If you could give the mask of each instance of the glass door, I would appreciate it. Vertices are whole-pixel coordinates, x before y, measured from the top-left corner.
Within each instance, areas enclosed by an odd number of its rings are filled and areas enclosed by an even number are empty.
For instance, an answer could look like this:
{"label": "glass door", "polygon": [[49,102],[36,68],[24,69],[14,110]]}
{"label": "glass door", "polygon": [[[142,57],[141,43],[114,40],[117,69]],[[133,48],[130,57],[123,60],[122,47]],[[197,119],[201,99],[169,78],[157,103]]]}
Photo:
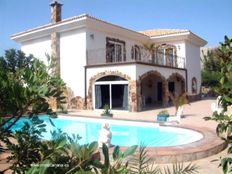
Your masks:
{"label": "glass door", "polygon": [[110,85],[95,85],[95,108],[98,109],[103,109],[105,105],[109,105],[110,107]]}

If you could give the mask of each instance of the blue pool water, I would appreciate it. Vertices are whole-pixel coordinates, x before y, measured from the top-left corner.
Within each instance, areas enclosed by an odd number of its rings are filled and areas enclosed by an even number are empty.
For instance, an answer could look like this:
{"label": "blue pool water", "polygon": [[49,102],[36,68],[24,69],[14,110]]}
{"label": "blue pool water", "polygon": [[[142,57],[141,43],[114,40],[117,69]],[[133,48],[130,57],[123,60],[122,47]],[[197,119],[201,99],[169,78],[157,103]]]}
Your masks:
{"label": "blue pool water", "polygon": [[[179,128],[164,126],[160,126],[154,123],[148,123],[127,121],[123,121],[106,119],[99,119],[78,117],[62,116],[57,116],[59,117],[52,120],[56,127],[54,127],[51,125],[47,116],[41,116],[40,118],[44,120],[47,126],[46,125],[47,132],[43,134],[44,139],[50,139],[51,137],[50,131],[52,131],[56,129],[60,129],[69,134],[77,134],[82,137],[79,142],[82,144],[89,143],[94,141],[98,141],[99,133],[102,123],[109,123],[111,128],[110,129],[112,133],[112,144],[114,145],[125,146],[138,145],[142,143],[149,147],[170,146],[174,146],[187,144],[202,139],[203,135],[195,131],[187,129]],[[21,118],[13,128],[14,131],[22,127],[27,118]]]}

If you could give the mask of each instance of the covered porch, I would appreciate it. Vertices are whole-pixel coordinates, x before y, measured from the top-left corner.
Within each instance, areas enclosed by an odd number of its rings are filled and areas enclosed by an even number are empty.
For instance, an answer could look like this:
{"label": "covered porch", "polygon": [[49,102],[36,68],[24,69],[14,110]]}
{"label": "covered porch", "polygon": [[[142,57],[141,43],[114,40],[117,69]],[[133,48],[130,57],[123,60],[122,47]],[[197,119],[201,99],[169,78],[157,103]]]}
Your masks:
{"label": "covered porch", "polygon": [[141,64],[130,64],[128,65],[124,65],[101,67],[94,68],[92,67],[87,69],[88,75],[89,73],[88,84],[87,109],[104,109],[104,106],[108,105],[111,110],[118,110],[134,112],[138,112],[144,110],[157,108],[169,106],[170,100],[168,95],[170,91],[177,96],[186,90],[186,73],[185,69],[167,68],[154,66],[150,66]]}

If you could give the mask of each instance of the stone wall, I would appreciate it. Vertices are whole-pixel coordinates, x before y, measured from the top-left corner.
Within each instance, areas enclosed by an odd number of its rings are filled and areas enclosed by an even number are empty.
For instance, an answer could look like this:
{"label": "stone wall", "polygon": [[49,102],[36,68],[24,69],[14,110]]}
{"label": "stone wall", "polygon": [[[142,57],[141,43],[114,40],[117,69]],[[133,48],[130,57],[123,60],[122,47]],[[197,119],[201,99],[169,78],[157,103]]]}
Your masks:
{"label": "stone wall", "polygon": [[85,108],[84,103],[84,98],[80,97],[81,96],[77,96],[71,99],[71,109],[74,109],[81,110]]}
{"label": "stone wall", "polygon": [[129,102],[128,100],[129,111],[133,112],[137,112],[140,111],[141,107],[140,109],[139,105],[140,107],[139,100],[140,102],[139,98],[139,94],[138,96],[140,90],[139,90],[140,88],[138,82],[134,80],[131,80],[130,79],[128,88],[129,92]]}

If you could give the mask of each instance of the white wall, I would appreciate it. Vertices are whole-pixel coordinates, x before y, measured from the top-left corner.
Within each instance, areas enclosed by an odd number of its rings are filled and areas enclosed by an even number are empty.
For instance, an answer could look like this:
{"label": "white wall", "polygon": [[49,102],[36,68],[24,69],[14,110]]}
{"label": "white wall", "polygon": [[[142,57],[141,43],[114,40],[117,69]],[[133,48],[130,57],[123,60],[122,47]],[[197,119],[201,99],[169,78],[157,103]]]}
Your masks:
{"label": "white wall", "polygon": [[192,44],[188,42],[186,42],[186,66],[188,73],[188,90],[191,95],[192,89],[191,90],[192,84],[192,78],[195,77],[196,77],[197,81],[197,94],[201,93],[200,92],[201,80],[201,76],[200,59],[200,47]]}
{"label": "white wall", "polygon": [[101,63],[105,63],[106,57],[106,51],[105,53],[106,47],[106,37],[108,37],[118,39],[124,41],[125,41],[126,47],[126,58],[127,60],[131,59],[131,47],[136,44],[138,45],[142,45],[143,43],[144,42],[139,43],[138,41],[132,40],[124,36],[122,36],[116,33],[107,33],[99,31],[95,29],[91,29],[89,28],[87,29],[86,38],[87,44],[86,46],[88,51],[89,51],[88,55],[89,59],[94,59],[94,61],[100,64]]}
{"label": "white wall", "polygon": [[84,29],[79,29],[75,30],[63,33],[60,34],[60,42],[61,72],[61,77],[67,85],[69,87],[73,90],[75,96],[79,96],[84,97],[84,76],[85,78],[84,71],[84,67],[86,64],[86,33]]}
{"label": "white wall", "polygon": [[51,40],[50,36],[45,36],[47,37],[44,37],[36,39],[23,42],[21,46],[21,50],[27,54],[33,54],[34,56],[35,57],[43,61],[47,64],[47,60],[45,54],[46,53],[50,55],[51,51]]}
{"label": "white wall", "polygon": [[[79,96],[84,97],[84,67],[86,64],[86,33],[84,29],[77,29],[72,31],[64,32],[60,33],[60,56],[61,74],[61,78],[63,79],[67,86],[71,88],[75,96]],[[21,50],[28,54],[32,54],[36,57],[42,60],[46,63],[47,62],[46,58],[45,53],[51,54],[51,39],[50,35],[48,36],[28,41],[22,43]]]}
{"label": "white wall", "polygon": [[178,73],[179,74],[185,79],[185,70],[184,70],[169,68],[154,66],[153,66],[138,64],[136,70],[136,77],[138,80],[140,76],[147,72],[152,71],[157,71],[163,76],[167,79],[174,73]]}

